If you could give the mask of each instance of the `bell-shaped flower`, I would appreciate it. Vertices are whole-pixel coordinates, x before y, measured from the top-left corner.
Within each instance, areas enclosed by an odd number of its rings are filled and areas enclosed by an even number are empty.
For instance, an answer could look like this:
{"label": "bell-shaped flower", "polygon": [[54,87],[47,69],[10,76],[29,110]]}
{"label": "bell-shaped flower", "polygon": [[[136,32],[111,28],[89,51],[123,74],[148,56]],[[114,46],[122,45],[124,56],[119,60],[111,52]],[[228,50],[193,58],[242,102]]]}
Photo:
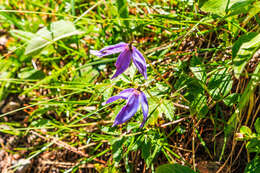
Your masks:
{"label": "bell-shaped flower", "polygon": [[143,126],[146,121],[148,114],[149,111],[147,98],[143,92],[133,88],[129,88],[131,89],[126,89],[119,93],[119,94],[108,99],[105,104],[107,104],[115,101],[119,99],[123,99],[127,100],[127,104],[122,108],[116,117],[113,126],[120,124],[121,124],[127,121],[136,113],[138,109],[140,104],[141,104],[143,115],[143,120],[140,126],[140,127],[144,127]]}
{"label": "bell-shaped flower", "polygon": [[133,60],[133,62],[137,68],[139,72],[143,75],[146,80],[147,78],[147,74],[146,63],[145,59],[139,50],[136,49],[131,43],[129,44],[122,42],[117,44],[109,46],[108,46],[104,48],[99,51],[95,50],[91,50],[90,53],[97,56],[101,57],[117,53],[121,52],[115,64],[116,68],[116,72],[112,77],[112,79],[116,77],[121,74],[129,67],[131,60]]}

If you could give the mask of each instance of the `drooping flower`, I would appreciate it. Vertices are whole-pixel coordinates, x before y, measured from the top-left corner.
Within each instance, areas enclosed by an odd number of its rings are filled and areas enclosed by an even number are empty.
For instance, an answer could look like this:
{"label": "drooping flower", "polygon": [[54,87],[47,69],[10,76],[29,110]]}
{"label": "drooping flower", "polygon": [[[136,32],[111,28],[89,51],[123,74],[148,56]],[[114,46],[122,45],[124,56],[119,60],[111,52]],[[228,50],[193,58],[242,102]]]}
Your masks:
{"label": "drooping flower", "polygon": [[91,50],[90,53],[97,56],[101,57],[117,53],[121,52],[115,64],[116,68],[116,72],[112,77],[112,79],[116,77],[121,74],[129,67],[131,60],[133,60],[133,62],[137,68],[139,72],[143,75],[146,80],[147,78],[147,74],[146,63],[145,59],[139,50],[135,49],[137,48],[133,46],[132,43],[128,44],[123,42],[119,43],[114,45],[108,46],[104,48],[99,51],[95,50]]}
{"label": "drooping flower", "polygon": [[140,127],[144,127],[143,126],[146,121],[148,114],[149,111],[147,98],[143,92],[133,88],[129,88],[124,90],[117,95],[115,96],[113,96],[107,100],[105,104],[111,103],[119,99],[123,99],[127,100],[127,104],[122,108],[116,117],[113,126],[120,124],[121,124],[127,121],[136,113],[138,109],[140,104],[141,104],[143,115],[143,120],[140,126]]}

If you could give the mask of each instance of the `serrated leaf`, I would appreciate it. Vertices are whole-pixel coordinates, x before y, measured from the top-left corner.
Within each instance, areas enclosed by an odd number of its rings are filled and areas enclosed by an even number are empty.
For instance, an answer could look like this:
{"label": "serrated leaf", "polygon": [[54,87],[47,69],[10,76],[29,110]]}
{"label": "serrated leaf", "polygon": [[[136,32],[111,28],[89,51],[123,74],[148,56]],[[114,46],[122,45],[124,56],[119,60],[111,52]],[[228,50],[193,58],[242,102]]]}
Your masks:
{"label": "serrated leaf", "polygon": [[165,164],[163,165],[162,165],[157,168],[155,173],[196,173],[193,170],[186,166],[185,166],[178,164]]}
{"label": "serrated leaf", "polygon": [[201,118],[207,114],[208,113],[207,98],[204,94],[200,93],[201,94],[196,95],[194,99],[194,101],[193,99],[190,106],[192,110],[191,109],[192,113],[194,110],[199,117],[200,118]]}
{"label": "serrated leaf", "polygon": [[175,112],[175,108],[172,102],[173,101],[167,100],[162,100],[162,102],[160,106],[159,107],[159,112],[164,114],[168,120],[169,119],[171,121],[173,121],[174,114]]}
{"label": "serrated leaf", "polygon": [[229,93],[232,88],[233,81],[232,78],[231,74],[227,71],[229,70],[225,68],[219,71],[218,71],[210,77],[210,79],[208,83],[208,87],[210,95],[211,95],[214,100],[218,100],[224,97]]}
{"label": "serrated leaf", "polygon": [[149,101],[149,108],[151,113],[148,119],[146,124],[154,125],[156,124],[159,117],[159,108],[158,110],[159,105],[155,100],[151,99]]}
{"label": "serrated leaf", "polygon": [[251,138],[253,139],[250,139],[248,143],[247,142],[246,147],[248,151],[248,152],[252,153],[250,152],[255,153],[260,153],[260,140],[256,138]]}
{"label": "serrated leaf", "polygon": [[229,95],[223,99],[223,102],[228,106],[232,106],[238,102],[239,98],[239,94],[235,93],[233,93]]}
{"label": "serrated leaf", "polygon": [[236,78],[238,79],[243,71],[245,67],[245,66],[252,57],[254,53],[260,46],[260,34],[254,33],[248,33],[248,34],[241,36],[235,43],[232,49],[233,63],[233,68],[235,75]]}
{"label": "serrated leaf", "polygon": [[206,76],[205,69],[201,68],[203,67],[195,66],[197,67],[190,67],[191,70],[195,77],[199,80],[203,82],[207,81],[206,80]]}

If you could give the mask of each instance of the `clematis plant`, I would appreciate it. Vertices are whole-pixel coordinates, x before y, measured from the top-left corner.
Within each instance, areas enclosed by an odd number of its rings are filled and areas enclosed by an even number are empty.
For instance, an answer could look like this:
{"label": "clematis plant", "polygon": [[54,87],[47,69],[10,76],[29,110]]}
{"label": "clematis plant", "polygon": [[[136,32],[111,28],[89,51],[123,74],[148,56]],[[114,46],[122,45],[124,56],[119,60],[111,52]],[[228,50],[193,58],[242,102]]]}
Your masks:
{"label": "clematis plant", "polygon": [[143,92],[134,88],[130,88],[124,90],[117,95],[115,96],[113,96],[107,100],[105,104],[111,103],[119,99],[123,99],[127,100],[127,104],[122,108],[116,117],[113,126],[120,124],[121,124],[127,121],[136,113],[138,109],[140,104],[141,104],[143,115],[143,120],[140,126],[140,127],[144,127],[143,126],[146,121],[148,114],[149,111],[147,98]]}
{"label": "clematis plant", "polygon": [[135,49],[137,48],[133,46],[132,43],[128,44],[123,42],[119,43],[114,45],[108,46],[104,48],[99,51],[95,50],[91,50],[90,53],[97,56],[101,57],[117,53],[121,52],[115,64],[116,68],[116,72],[112,77],[112,79],[120,75],[121,74],[129,67],[131,60],[133,60],[133,62],[137,68],[139,72],[143,75],[146,80],[147,78],[147,74],[146,63],[145,59],[139,50]]}

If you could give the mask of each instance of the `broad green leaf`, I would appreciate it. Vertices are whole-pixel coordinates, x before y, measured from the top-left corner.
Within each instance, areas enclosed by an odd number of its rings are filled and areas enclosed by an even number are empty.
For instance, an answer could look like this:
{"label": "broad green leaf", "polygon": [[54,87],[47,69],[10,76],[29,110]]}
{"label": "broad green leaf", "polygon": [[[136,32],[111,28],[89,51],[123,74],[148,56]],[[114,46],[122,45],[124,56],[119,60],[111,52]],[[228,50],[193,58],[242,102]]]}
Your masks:
{"label": "broad green leaf", "polygon": [[38,51],[43,48],[49,44],[50,44],[50,43],[52,39],[51,32],[45,27],[41,29],[35,34],[35,35],[28,43],[28,45],[25,50],[25,54],[27,55],[33,53],[33,52]]}
{"label": "broad green leaf", "polygon": [[239,10],[239,8],[241,12],[241,9],[253,3],[255,0],[230,0],[230,2],[228,4],[228,9],[233,11],[235,10]]}
{"label": "broad green leaf", "polygon": [[196,173],[193,170],[186,166],[185,166],[178,164],[165,164],[163,165],[162,165],[157,168],[155,173]]}
{"label": "broad green leaf", "polygon": [[256,0],[201,0],[199,3],[199,5],[202,11],[208,12],[222,16],[223,16],[229,11],[230,11],[235,14],[239,13],[244,12],[244,11],[240,9],[247,7],[255,1]]}
{"label": "broad green leaf", "polygon": [[232,49],[233,63],[233,68],[235,75],[236,78],[238,79],[243,71],[245,67],[245,66],[252,57],[255,52],[260,46],[260,34],[254,33],[248,33],[248,34],[241,36],[235,43]]}
{"label": "broad green leaf", "polygon": [[61,21],[54,22],[51,24],[50,31],[45,27],[39,30],[35,35],[28,43],[28,45],[25,50],[25,55],[31,54],[41,50],[48,45],[53,43],[58,40],[75,35],[77,35],[83,33],[77,30],[76,29],[73,23],[69,21],[59,20]]}
{"label": "broad green leaf", "polygon": [[220,16],[224,16],[225,14],[225,12],[227,5],[228,0],[201,0],[200,2],[199,0],[199,5],[202,11],[208,12],[220,15]]}
{"label": "broad green leaf", "polygon": [[248,163],[245,169],[244,173],[259,173],[260,171],[260,158],[257,154],[254,159]]}
{"label": "broad green leaf", "polygon": [[237,15],[243,13],[248,13],[249,9],[250,11],[253,6],[252,7],[252,3],[256,0],[230,0],[230,2],[228,4],[228,8],[229,16]]}
{"label": "broad green leaf", "polygon": [[50,29],[53,35],[53,40],[56,41],[61,39],[67,37],[74,35],[80,34],[81,32],[77,30],[76,29],[73,23],[69,21],[59,20],[61,21],[53,22],[51,25],[51,29]]}
{"label": "broad green leaf", "polygon": [[13,29],[15,30],[11,30],[10,32],[13,36],[25,41],[28,41],[34,37],[35,37],[35,33],[34,35],[33,33],[20,30]]}

